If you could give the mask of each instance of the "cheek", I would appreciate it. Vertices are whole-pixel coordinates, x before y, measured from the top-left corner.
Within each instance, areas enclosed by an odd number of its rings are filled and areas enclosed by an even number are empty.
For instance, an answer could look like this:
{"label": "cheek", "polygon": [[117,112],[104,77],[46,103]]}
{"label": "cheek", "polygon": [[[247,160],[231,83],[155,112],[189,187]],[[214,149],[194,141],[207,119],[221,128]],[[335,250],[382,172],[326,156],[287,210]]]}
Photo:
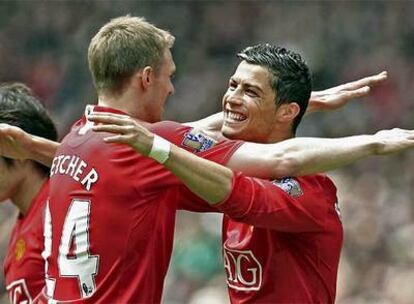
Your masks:
{"label": "cheek", "polygon": [[224,94],[221,101],[222,106],[224,106],[227,98],[227,96],[228,95]]}
{"label": "cheek", "polygon": [[3,180],[5,179],[0,179],[0,201],[1,201],[5,200],[9,198],[8,196],[9,196],[8,190],[9,186],[7,185],[7,181]]}

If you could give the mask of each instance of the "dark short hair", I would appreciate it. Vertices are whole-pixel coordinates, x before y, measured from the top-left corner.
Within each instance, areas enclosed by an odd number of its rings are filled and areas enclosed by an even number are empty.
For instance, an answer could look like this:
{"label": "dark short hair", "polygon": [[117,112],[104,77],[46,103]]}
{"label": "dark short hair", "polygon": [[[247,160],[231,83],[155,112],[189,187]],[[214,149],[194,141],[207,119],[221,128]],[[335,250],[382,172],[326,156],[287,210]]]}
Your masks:
{"label": "dark short hair", "polygon": [[[51,118],[42,104],[28,87],[21,83],[5,83],[0,85],[0,123],[5,123],[19,127],[28,133],[49,139],[55,141],[57,140],[57,130]],[[43,173],[47,175],[49,171],[49,168],[39,163],[35,162],[35,166]],[[4,157],[7,165],[13,165],[13,160]]]}
{"label": "dark short hair", "polygon": [[241,59],[251,64],[259,65],[267,69],[270,73],[270,84],[276,95],[276,105],[287,103],[295,102],[300,106],[300,111],[293,123],[292,130],[294,134],[306,110],[312,89],[312,82],[309,69],[305,62],[299,54],[285,48],[267,44],[260,44],[253,46],[249,46],[236,55]]}

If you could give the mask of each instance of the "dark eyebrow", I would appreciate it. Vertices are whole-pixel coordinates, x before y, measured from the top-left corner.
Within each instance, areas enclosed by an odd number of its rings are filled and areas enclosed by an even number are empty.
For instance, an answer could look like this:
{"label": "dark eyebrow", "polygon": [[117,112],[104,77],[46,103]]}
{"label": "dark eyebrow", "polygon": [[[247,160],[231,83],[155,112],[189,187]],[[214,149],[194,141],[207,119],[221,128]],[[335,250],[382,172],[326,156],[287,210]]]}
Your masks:
{"label": "dark eyebrow", "polygon": [[244,84],[248,87],[251,87],[256,89],[262,93],[265,93],[263,91],[259,86],[248,83]]}
{"label": "dark eyebrow", "polygon": [[[264,93],[262,89],[258,86],[250,83],[248,81],[247,83],[243,83],[243,85],[249,87],[254,88],[261,92],[262,94]],[[229,82],[235,81],[233,82],[240,82],[232,76],[231,78],[230,76]]]}

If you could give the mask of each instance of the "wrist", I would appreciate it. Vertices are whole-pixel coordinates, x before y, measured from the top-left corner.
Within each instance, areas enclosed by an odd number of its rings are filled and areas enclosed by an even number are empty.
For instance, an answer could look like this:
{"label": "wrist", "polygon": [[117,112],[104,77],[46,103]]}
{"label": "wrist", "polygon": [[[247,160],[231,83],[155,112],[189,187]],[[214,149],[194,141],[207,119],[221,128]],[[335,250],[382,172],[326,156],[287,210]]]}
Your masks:
{"label": "wrist", "polygon": [[370,135],[371,140],[369,141],[370,149],[372,155],[379,155],[383,154],[383,152],[386,146],[386,144],[380,132],[378,132],[371,136]]}
{"label": "wrist", "polygon": [[171,148],[171,143],[163,138],[155,134],[153,136],[153,140],[151,149],[148,155],[148,157],[149,157],[155,160],[161,164],[164,164],[168,159],[170,154]]}
{"label": "wrist", "polygon": [[365,143],[364,147],[367,152],[366,155],[378,155],[381,149],[381,146],[382,142],[378,136],[374,135],[361,135],[362,138],[364,143]]}
{"label": "wrist", "polygon": [[305,114],[309,114],[323,110],[322,109],[322,104],[321,102],[317,100],[313,100],[311,96],[311,99],[309,101]]}

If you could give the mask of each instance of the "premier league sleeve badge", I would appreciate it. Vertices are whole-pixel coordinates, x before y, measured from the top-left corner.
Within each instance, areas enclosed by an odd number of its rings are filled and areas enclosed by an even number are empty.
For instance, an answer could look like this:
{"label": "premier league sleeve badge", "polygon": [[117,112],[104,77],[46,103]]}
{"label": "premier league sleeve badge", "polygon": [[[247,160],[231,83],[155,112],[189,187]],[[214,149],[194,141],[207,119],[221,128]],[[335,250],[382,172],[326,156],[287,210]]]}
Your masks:
{"label": "premier league sleeve badge", "polygon": [[290,178],[286,178],[274,180],[271,182],[276,186],[280,188],[284,191],[291,196],[295,198],[299,197],[303,195],[303,192],[299,183],[296,179],[292,178],[288,177]]}
{"label": "premier league sleeve badge", "polygon": [[205,151],[213,147],[217,142],[218,141],[216,141],[210,137],[204,134],[199,130],[195,129],[192,129],[192,130],[186,133],[182,142],[182,146],[192,149],[193,151],[197,153]]}

